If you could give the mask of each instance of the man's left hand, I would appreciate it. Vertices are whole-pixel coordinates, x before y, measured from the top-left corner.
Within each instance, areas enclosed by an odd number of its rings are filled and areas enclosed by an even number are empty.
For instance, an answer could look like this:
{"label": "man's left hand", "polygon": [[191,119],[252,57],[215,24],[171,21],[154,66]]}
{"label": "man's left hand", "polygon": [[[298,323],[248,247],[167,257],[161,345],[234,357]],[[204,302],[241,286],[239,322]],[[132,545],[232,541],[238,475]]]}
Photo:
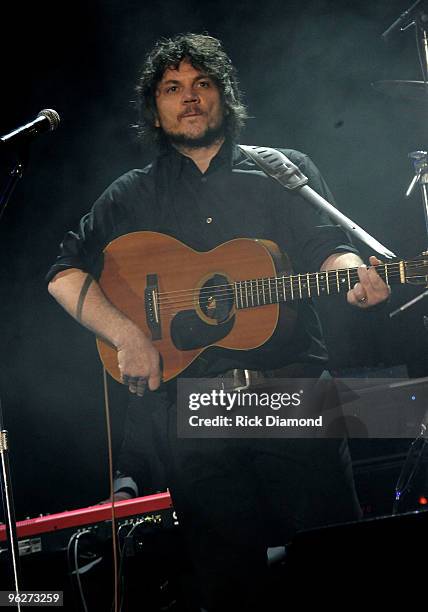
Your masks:
{"label": "man's left hand", "polygon": [[375,267],[382,263],[377,257],[371,256],[369,259],[372,267],[368,268],[363,265],[358,267],[359,282],[347,293],[347,300],[349,304],[361,308],[369,308],[387,300],[390,294],[390,288],[383,280],[376,271]]}

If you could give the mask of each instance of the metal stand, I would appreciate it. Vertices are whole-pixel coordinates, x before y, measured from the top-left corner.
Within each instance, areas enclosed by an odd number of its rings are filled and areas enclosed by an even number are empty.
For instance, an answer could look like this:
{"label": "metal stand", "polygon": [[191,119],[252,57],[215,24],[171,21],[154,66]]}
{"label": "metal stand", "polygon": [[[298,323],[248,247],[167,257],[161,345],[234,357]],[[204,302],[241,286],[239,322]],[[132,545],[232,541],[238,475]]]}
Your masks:
{"label": "metal stand", "polygon": [[[424,0],[418,0],[393,23],[382,35],[385,40],[396,30],[404,31],[415,25],[417,51],[423,79],[420,92],[428,99],[428,2]],[[420,432],[411,445],[395,488],[395,494],[392,513],[397,514],[399,510],[399,505],[403,497],[410,489],[426,447],[428,440],[428,409],[420,426]],[[406,192],[406,197],[410,197],[417,185],[419,185],[427,233],[426,250],[428,247],[428,153],[424,151],[415,151],[408,154],[413,164],[415,174]],[[423,293],[409,301],[390,314],[390,318],[415,304],[415,303],[428,296],[428,283]],[[423,253],[428,255],[428,249]]]}
{"label": "metal stand", "polygon": [[386,42],[393,33],[397,30],[403,31],[409,27],[413,22],[413,17],[417,8],[421,9],[422,0],[417,0],[405,11],[383,32],[382,37]]}
{"label": "metal stand", "polygon": [[428,409],[421,424],[421,429],[419,434],[411,444],[398,480],[395,489],[395,494],[392,512],[392,514],[398,514],[399,505],[406,493],[408,493],[411,489],[412,482],[416,474],[428,441],[427,435]]}
{"label": "metal stand", "polygon": [[[382,36],[387,39],[398,27],[403,32],[412,26],[415,26],[417,52],[423,79],[422,86],[424,86],[423,91],[428,101],[428,0],[418,0],[393,23]],[[428,155],[426,151],[415,151],[408,154],[413,164],[415,174],[406,192],[406,197],[410,197],[416,185],[419,185],[423,205],[427,236],[426,248],[428,248]]]}
{"label": "metal stand", "polygon": [[[424,151],[415,151],[409,154],[409,157],[412,161],[415,174],[407,190],[405,195],[407,198],[411,196],[416,186],[419,185],[423,208],[426,227],[427,237],[426,243],[427,247],[423,254],[428,256],[428,152]],[[428,281],[427,283],[426,290],[422,293],[404,304],[389,314],[390,319],[418,302],[423,298],[428,297]]]}
{"label": "metal stand", "polygon": [[28,163],[29,155],[29,150],[27,145],[19,150],[17,161],[9,172],[9,177],[3,190],[0,195],[0,222],[5,211],[10,198],[17,184],[18,180],[22,178],[25,169]]}
{"label": "metal stand", "polygon": [[414,168],[415,174],[406,192],[406,197],[410,197],[413,192],[416,185],[419,184],[423,206],[427,235],[427,241],[426,246],[428,249],[428,169],[428,152],[424,151],[416,151],[409,153],[409,157],[412,161]]}
{"label": "metal stand", "polygon": [[[10,549],[13,575],[14,587],[15,592],[19,593],[21,573],[19,557],[19,548],[16,530],[16,522],[13,498],[13,493],[9,463],[9,448],[7,431],[4,429],[1,405],[1,397],[0,400],[0,442],[1,476],[0,481],[6,525]],[[18,159],[9,173],[9,177],[5,186],[0,196],[0,221],[14,190],[19,179],[22,178],[24,170],[28,162],[28,147],[26,146],[19,150]],[[18,610],[22,609],[17,601],[16,606]]]}
{"label": "metal stand", "polygon": [[[13,573],[14,591],[19,594],[21,579],[21,572],[19,558],[19,548],[16,530],[16,521],[12,490],[8,451],[8,444],[7,431],[3,429],[1,411],[0,405],[0,444],[1,472],[2,476],[1,481],[2,500],[5,513],[6,528],[10,545],[10,549]],[[17,601],[17,609],[20,610],[20,605]]]}

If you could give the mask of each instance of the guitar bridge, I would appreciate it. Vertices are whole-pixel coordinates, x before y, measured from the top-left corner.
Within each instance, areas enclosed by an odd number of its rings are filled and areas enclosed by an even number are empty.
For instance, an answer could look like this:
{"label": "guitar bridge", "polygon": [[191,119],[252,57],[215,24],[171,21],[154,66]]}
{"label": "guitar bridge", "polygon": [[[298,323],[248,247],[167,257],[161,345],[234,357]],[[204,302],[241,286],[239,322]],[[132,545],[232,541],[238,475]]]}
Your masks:
{"label": "guitar bridge", "polygon": [[146,276],[145,301],[145,308],[147,325],[151,332],[152,340],[160,340],[162,336],[160,314],[160,308],[158,286],[158,279],[156,274],[150,274]]}

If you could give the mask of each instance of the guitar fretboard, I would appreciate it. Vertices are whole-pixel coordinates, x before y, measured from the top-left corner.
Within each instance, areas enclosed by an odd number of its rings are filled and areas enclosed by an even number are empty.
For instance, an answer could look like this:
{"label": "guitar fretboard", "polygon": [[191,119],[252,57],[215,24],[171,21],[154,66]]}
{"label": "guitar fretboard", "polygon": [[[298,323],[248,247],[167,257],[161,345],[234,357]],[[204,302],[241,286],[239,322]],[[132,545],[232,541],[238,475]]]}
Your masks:
{"label": "guitar fretboard", "polygon": [[[239,309],[283,302],[289,302],[327,295],[338,294],[342,291],[348,292],[359,281],[358,268],[350,268],[310,273],[236,281],[233,286],[235,305]],[[405,282],[405,261],[386,264],[376,265],[376,270],[381,278],[388,284]]]}

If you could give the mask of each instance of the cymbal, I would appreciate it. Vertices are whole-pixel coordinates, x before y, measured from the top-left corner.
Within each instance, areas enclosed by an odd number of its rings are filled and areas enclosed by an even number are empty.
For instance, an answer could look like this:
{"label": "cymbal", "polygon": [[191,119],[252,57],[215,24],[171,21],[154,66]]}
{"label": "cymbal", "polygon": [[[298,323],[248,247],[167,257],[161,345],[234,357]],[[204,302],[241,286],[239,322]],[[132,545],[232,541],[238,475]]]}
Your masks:
{"label": "cymbal", "polygon": [[377,91],[385,94],[391,97],[408,100],[414,100],[423,101],[428,100],[428,82],[422,81],[400,80],[381,80],[372,83],[372,87]]}

